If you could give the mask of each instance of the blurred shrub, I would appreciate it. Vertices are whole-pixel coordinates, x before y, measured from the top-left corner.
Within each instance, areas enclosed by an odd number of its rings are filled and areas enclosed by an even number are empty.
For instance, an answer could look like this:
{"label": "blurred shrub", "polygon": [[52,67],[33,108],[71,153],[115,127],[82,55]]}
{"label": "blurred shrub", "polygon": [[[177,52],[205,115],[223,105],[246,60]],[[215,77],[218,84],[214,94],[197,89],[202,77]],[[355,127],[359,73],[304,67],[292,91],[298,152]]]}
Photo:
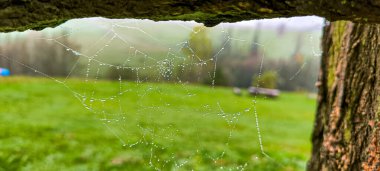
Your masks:
{"label": "blurred shrub", "polygon": [[256,86],[255,87],[258,85],[259,87],[266,88],[275,89],[277,88],[277,84],[278,76],[276,72],[274,71],[265,71],[259,78],[258,76],[253,79],[252,86]]}
{"label": "blurred shrub", "polygon": [[135,81],[137,79],[137,75],[136,71],[132,71],[131,69],[127,69],[126,67],[122,68],[110,67],[110,68],[107,73],[106,77],[109,79],[114,80],[119,80],[120,78],[124,80],[128,80]]}
{"label": "blurred shrub", "polygon": [[[203,83],[205,84],[212,85],[214,82],[214,85],[219,86],[227,86],[229,85],[229,81],[227,77],[225,75],[223,71],[220,67],[217,67],[214,74],[213,72],[210,73],[210,77],[207,79],[205,79]],[[214,76],[215,73],[215,78]]]}

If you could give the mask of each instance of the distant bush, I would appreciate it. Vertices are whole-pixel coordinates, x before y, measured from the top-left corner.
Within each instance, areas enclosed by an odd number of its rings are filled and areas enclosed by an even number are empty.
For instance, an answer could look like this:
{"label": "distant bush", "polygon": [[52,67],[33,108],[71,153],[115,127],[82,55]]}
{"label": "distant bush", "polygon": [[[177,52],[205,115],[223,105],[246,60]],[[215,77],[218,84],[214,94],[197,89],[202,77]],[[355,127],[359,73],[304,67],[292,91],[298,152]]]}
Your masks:
{"label": "distant bush", "polygon": [[216,70],[214,71],[209,72],[208,75],[210,77],[205,77],[202,82],[204,84],[209,85],[213,85],[211,84],[218,86],[227,86],[229,85],[229,81],[227,77],[225,75],[222,69],[220,68],[216,68]]}
{"label": "distant bush", "polygon": [[278,76],[276,72],[274,71],[266,71],[268,72],[264,72],[260,77],[257,76],[253,79],[252,86],[256,86],[259,85],[259,87],[266,88],[275,89],[277,88],[277,84]]}
{"label": "distant bush", "polygon": [[109,79],[114,80],[118,80],[120,78],[124,80],[132,80],[132,81],[136,80],[137,76],[137,74],[134,70],[133,72],[132,69],[120,68],[111,67],[108,71],[108,72],[106,76]]}

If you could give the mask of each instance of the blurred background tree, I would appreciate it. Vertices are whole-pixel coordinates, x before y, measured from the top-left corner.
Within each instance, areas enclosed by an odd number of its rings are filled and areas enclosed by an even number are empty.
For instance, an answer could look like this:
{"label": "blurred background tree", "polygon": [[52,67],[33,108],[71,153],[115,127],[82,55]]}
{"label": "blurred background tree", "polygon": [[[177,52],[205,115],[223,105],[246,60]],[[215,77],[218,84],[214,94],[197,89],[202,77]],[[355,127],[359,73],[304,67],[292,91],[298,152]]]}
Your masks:
{"label": "blurred background tree", "polygon": [[202,25],[194,27],[192,32],[190,33],[188,41],[182,49],[183,53],[188,57],[186,64],[190,67],[185,71],[189,73],[183,73],[189,78],[190,82],[210,83],[213,78],[213,71],[214,67],[213,58],[213,49],[212,42],[208,34],[208,28]]}
{"label": "blurred background tree", "polygon": [[258,76],[253,78],[252,86],[256,87],[256,86],[264,88],[275,89],[277,88],[278,78],[278,74],[274,71],[265,71],[260,77]]}
{"label": "blurred background tree", "polygon": [[[67,48],[53,41],[42,38],[48,36],[41,32],[29,32],[23,35],[9,37],[3,40],[5,42],[0,47],[0,52],[9,58],[2,58],[0,61],[0,66],[8,68],[11,70],[12,74],[19,75],[30,75],[35,76],[40,74],[24,66],[25,65],[48,75],[65,77],[71,73],[72,69],[80,69],[82,65],[76,62],[79,60],[79,55],[80,45],[77,44],[69,40],[67,36],[60,37],[57,41],[71,48]],[[69,33],[63,30],[62,32],[56,33],[56,35],[65,35]]]}

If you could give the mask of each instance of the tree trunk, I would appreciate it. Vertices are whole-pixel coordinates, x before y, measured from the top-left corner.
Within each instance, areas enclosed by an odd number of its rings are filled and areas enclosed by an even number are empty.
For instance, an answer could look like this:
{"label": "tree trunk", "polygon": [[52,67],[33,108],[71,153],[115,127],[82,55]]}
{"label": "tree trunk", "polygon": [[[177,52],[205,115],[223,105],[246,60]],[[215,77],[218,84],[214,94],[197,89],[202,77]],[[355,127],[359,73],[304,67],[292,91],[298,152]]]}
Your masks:
{"label": "tree trunk", "polygon": [[317,86],[319,86],[318,105],[312,140],[313,145],[312,156],[308,164],[308,170],[363,170],[380,171],[380,74],[380,24],[356,24],[346,21],[338,21],[325,27],[323,39],[323,53],[320,74]]}

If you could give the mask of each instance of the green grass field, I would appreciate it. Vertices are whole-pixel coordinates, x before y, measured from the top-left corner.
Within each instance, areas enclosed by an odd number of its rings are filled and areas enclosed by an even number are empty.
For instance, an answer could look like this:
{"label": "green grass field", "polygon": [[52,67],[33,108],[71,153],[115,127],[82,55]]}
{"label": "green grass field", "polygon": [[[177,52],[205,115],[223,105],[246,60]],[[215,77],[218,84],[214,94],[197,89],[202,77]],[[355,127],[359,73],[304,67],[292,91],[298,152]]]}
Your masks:
{"label": "green grass field", "polygon": [[247,95],[237,96],[233,94],[231,88],[212,88],[211,87],[179,84],[137,83],[101,81],[87,83],[79,79],[70,79],[63,85],[49,79],[41,78],[15,77],[11,78],[0,78],[0,171],[19,170],[46,171],[55,170],[179,170],[304,170],[311,149],[310,138],[316,101],[308,98],[304,93],[282,93],[278,99],[258,98],[255,104],[259,118],[264,150],[270,157],[261,154],[255,122],[254,109],[254,98]]}

